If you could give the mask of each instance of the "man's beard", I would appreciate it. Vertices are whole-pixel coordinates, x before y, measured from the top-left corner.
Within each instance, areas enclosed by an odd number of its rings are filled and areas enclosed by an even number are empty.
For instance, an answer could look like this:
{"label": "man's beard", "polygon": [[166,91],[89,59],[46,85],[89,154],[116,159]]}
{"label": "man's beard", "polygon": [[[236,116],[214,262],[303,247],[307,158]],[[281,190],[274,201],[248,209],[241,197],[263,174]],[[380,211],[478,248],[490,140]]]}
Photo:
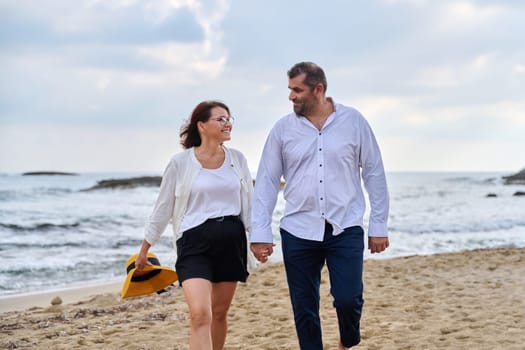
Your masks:
{"label": "man's beard", "polygon": [[294,112],[299,116],[306,116],[311,110],[310,106],[305,102],[300,103],[302,104],[294,104],[293,107]]}

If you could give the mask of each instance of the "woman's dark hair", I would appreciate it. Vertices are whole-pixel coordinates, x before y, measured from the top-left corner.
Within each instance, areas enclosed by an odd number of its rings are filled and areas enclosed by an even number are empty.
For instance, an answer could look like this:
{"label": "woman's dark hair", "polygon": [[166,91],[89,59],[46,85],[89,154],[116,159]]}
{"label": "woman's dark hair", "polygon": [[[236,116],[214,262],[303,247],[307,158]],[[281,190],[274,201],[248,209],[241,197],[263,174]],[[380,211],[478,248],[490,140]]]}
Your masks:
{"label": "woman's dark hair", "polygon": [[211,115],[211,110],[216,107],[224,108],[230,115],[230,109],[223,103],[219,101],[215,101],[204,101],[200,103],[195,107],[187,124],[182,127],[180,134],[180,142],[184,149],[188,149],[188,148],[200,146],[202,141],[198,129],[197,124],[200,120],[200,122],[207,122]]}
{"label": "woman's dark hair", "polygon": [[324,72],[321,67],[311,62],[301,62],[294,65],[287,73],[290,79],[294,78],[299,75],[305,73],[304,84],[307,85],[312,90],[317,84],[321,83],[324,88],[325,93],[327,89],[327,80]]}

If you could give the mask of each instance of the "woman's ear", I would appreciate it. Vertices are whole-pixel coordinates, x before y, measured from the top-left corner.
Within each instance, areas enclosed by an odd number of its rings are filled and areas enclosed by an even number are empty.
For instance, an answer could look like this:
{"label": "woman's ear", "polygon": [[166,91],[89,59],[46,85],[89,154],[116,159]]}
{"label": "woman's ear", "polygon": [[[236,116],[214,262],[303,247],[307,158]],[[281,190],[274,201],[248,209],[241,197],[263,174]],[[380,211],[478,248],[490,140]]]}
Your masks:
{"label": "woman's ear", "polygon": [[201,122],[203,121],[198,121],[196,124],[197,128],[200,134],[203,131],[205,123]]}

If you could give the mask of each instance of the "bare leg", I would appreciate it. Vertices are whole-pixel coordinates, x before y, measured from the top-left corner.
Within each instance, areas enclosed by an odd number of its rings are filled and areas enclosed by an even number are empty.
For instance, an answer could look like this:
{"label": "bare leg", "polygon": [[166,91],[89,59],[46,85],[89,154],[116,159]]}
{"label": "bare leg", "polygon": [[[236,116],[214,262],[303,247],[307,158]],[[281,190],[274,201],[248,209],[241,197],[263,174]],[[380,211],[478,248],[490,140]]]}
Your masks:
{"label": "bare leg", "polygon": [[227,319],[228,311],[230,306],[237,286],[237,282],[221,282],[212,284],[212,316],[211,333],[213,346],[213,350],[221,350],[223,349],[227,333]]}
{"label": "bare leg", "polygon": [[212,348],[211,326],[212,322],[212,283],[206,279],[198,278],[190,278],[181,283],[185,297],[189,307],[191,325],[190,342],[190,350],[211,350]]}

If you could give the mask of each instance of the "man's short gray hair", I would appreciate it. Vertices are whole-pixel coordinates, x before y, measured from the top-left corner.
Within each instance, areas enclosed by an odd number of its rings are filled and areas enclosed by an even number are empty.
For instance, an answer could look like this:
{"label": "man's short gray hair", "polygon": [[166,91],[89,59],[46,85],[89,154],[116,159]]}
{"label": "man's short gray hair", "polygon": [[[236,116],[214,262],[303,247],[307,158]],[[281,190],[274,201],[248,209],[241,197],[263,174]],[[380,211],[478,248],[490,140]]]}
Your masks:
{"label": "man's short gray hair", "polygon": [[299,75],[304,73],[305,75],[304,83],[312,89],[318,84],[321,83],[324,88],[325,93],[327,89],[327,82],[325,74],[322,68],[316,64],[311,62],[301,62],[294,65],[287,73],[290,79],[294,78]]}

